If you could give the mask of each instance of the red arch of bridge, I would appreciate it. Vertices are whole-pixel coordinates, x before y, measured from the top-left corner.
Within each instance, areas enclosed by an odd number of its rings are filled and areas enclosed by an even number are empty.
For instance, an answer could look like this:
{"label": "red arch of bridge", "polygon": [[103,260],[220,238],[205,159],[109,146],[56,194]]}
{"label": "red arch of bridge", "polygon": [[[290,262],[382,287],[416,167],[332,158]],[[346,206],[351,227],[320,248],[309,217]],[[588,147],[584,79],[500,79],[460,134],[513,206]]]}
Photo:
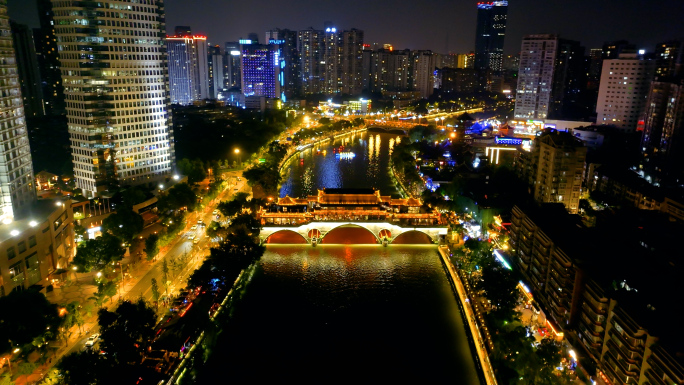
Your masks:
{"label": "red arch of bridge", "polygon": [[[281,229],[271,234],[265,239],[264,243],[285,244],[307,244],[308,242],[306,238],[297,232],[293,230],[287,229]],[[276,239],[282,237],[277,237],[273,240],[272,237],[277,234],[280,236],[290,235],[290,242],[277,242]],[[292,237],[293,233],[297,237]]]}
{"label": "red arch of bridge", "polygon": [[[398,235],[392,240],[392,244],[403,244],[405,238],[410,237],[415,238],[416,236],[419,238],[423,238],[422,242],[416,242],[414,241],[410,242],[406,242],[406,244],[430,244],[434,243],[431,237],[426,233],[422,231],[418,230],[411,230],[402,233]],[[423,240],[428,240],[426,242]],[[399,240],[399,242],[396,241]]]}
{"label": "red arch of bridge", "polygon": [[360,229],[369,234],[372,235],[374,242],[372,243],[362,243],[358,242],[358,239],[345,239],[345,242],[339,242],[342,244],[377,244],[378,240],[377,236],[371,231],[365,227],[353,224],[346,224],[334,228],[327,232],[323,237],[321,241],[322,244],[329,244],[330,240],[329,236],[339,230],[350,229]]}

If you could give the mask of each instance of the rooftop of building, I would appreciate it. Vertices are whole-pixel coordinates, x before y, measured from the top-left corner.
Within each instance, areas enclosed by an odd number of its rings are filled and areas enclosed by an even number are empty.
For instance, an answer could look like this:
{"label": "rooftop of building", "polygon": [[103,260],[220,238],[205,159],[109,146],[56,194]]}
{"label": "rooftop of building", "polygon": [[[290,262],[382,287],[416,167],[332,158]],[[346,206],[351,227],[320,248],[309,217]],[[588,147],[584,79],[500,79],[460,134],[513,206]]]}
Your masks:
{"label": "rooftop of building", "polygon": [[596,172],[600,175],[602,175],[621,183],[626,186],[632,188],[650,196],[650,197],[662,200],[663,194],[661,190],[646,181],[633,171],[627,168],[613,165],[602,165],[596,168]]}
{"label": "rooftop of building", "polygon": [[562,203],[544,203],[540,207],[532,204],[519,206],[520,209],[559,247],[567,254],[575,259],[577,263],[584,263],[583,258],[588,255],[587,250],[589,247],[586,243],[577,241],[586,236],[587,230],[582,223],[580,215],[570,214]]}
{"label": "rooftop of building", "polygon": [[540,136],[535,140],[535,142],[539,141],[540,142],[548,144],[556,148],[566,148],[570,149],[583,148],[584,146],[583,141],[577,138],[568,132],[564,131],[552,130],[544,130]]}
{"label": "rooftop of building", "polygon": [[39,200],[33,203],[27,212],[17,217],[11,222],[7,224],[0,223],[0,243],[23,233],[30,228],[35,227],[45,222],[48,218],[62,203],[67,201],[67,198],[63,199],[53,199]]}

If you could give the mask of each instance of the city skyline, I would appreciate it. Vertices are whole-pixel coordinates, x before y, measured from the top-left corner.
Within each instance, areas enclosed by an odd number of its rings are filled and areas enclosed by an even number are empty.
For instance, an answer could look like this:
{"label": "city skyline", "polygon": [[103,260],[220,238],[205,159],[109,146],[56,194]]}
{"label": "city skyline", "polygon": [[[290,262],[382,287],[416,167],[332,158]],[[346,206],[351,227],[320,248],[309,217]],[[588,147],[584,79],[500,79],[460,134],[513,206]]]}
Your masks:
{"label": "city skyline", "polygon": [[[434,1],[429,4],[404,0],[378,1],[369,4],[354,0],[344,3],[299,1],[296,6],[281,8],[274,0],[265,0],[260,3],[259,10],[278,9],[278,12],[263,12],[256,16],[251,3],[225,3],[214,0],[196,0],[192,2],[171,0],[166,2],[168,33],[173,34],[174,25],[191,25],[194,31],[207,35],[209,43],[222,45],[227,41],[234,41],[253,32],[263,37],[264,31],[277,27],[301,30],[311,27],[320,28],[325,21],[331,21],[342,29],[360,28],[366,32],[368,42],[389,43],[400,49],[428,49],[442,53],[462,53],[475,50],[476,1]],[[624,39],[650,51],[659,42],[684,36],[684,27],[678,21],[678,15],[684,12],[684,2],[672,0],[649,3],[647,8],[638,0],[603,2],[576,0],[571,8],[555,3],[530,0],[516,0],[509,3],[507,34],[504,51],[506,55],[518,53],[523,35],[546,33],[558,34],[562,37],[580,41],[585,47],[598,48],[605,41]],[[31,0],[8,0],[10,18],[37,28],[38,20],[35,2]],[[421,20],[415,20],[415,15],[422,15]]]}

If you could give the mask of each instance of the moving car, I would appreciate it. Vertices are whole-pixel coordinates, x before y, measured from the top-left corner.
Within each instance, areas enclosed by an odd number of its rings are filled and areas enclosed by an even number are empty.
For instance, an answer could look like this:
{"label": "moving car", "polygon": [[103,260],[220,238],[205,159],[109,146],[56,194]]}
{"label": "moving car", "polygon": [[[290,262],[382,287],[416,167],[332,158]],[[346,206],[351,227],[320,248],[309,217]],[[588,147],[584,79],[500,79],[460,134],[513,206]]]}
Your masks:
{"label": "moving car", "polygon": [[89,348],[93,347],[96,342],[99,338],[99,334],[93,334],[86,340],[85,345],[88,349]]}
{"label": "moving car", "polygon": [[212,214],[215,215],[216,215],[220,212],[217,210],[213,210]]}
{"label": "moving car", "polygon": [[193,242],[194,244],[198,244],[200,241],[200,239],[199,238],[195,238]]}
{"label": "moving car", "polygon": [[197,225],[193,225],[191,228],[191,230],[196,230],[197,229]]}
{"label": "moving car", "polygon": [[188,236],[188,239],[191,240],[195,239],[195,235],[193,234],[192,234]]}

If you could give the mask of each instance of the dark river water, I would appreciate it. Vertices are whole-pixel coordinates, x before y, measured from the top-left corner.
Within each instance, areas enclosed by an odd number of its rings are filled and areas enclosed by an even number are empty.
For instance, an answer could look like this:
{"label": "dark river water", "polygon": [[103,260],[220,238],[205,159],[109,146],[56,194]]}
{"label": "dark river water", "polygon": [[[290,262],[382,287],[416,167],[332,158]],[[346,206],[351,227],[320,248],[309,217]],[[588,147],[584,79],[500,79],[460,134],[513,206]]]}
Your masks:
{"label": "dark river water", "polygon": [[375,246],[322,245],[314,248],[306,245],[269,245],[243,298],[237,307],[216,352],[211,360],[215,379],[225,378],[225,382],[258,383],[273,381],[280,383],[400,383],[429,383],[480,384],[464,328],[463,320],[438,256],[436,246],[409,246],[405,245]]}
{"label": "dark river water", "polygon": [[326,141],[306,149],[291,158],[282,168],[283,181],[279,196],[303,197],[316,194],[317,189],[328,188],[372,188],[379,189],[382,195],[390,195],[394,197],[401,197],[393,182],[389,167],[389,155],[396,142],[406,138],[395,134],[371,132],[363,132]]}

